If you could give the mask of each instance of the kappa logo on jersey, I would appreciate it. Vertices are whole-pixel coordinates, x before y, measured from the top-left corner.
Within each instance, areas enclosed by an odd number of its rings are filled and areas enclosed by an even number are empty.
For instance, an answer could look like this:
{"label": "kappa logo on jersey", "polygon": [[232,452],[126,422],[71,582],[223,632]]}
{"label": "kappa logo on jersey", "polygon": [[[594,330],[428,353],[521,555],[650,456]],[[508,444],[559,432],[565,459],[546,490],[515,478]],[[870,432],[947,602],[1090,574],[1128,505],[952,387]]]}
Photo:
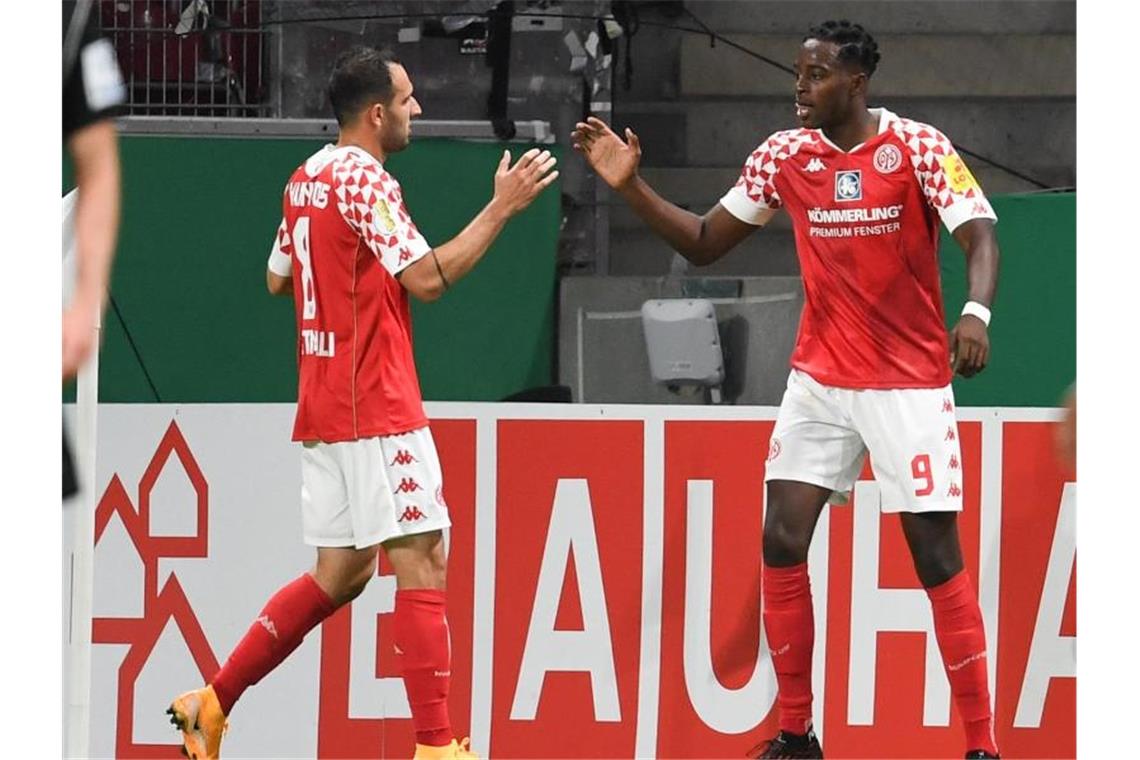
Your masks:
{"label": "kappa logo on jersey", "polygon": [[411,259],[413,254],[412,254],[411,250],[406,247],[401,247],[399,251],[399,256],[398,263],[402,264]]}
{"label": "kappa logo on jersey", "polygon": [[410,493],[423,489],[413,478],[402,478],[394,493]]}
{"label": "kappa logo on jersey", "polygon": [[396,223],[387,201],[380,197],[373,205],[373,224],[377,232],[391,234],[396,231]]}
{"label": "kappa logo on jersey", "polygon": [[414,522],[426,518],[425,514],[421,512],[417,506],[408,506],[398,519],[397,522]]}
{"label": "kappa logo on jersey", "polygon": [[873,163],[876,170],[883,174],[889,174],[895,172],[902,163],[902,154],[899,148],[890,142],[879,147],[876,151],[873,157]]}
{"label": "kappa logo on jersey", "polygon": [[827,168],[819,157],[813,157],[807,164],[804,169],[804,171],[813,173],[823,171]]}
{"label": "kappa logo on jersey", "polygon": [[389,466],[406,466],[412,463],[418,462],[418,460],[412,455],[410,451],[400,449]]}
{"label": "kappa logo on jersey", "polygon": [[973,205],[972,212],[974,215],[979,216],[987,215],[992,213],[986,205],[980,201],[976,201]]}
{"label": "kappa logo on jersey", "polygon": [[862,199],[861,170],[848,170],[836,172],[835,187],[835,201],[840,202],[858,201]]}
{"label": "kappa logo on jersey", "polygon": [[435,494],[435,499],[436,503],[446,508],[446,502],[445,502],[441,486],[437,486]]}
{"label": "kappa logo on jersey", "polygon": [[769,453],[766,461],[770,462],[774,460],[780,455],[782,448],[780,441],[776,438],[772,438],[770,442]]}
{"label": "kappa logo on jersey", "polygon": [[968,169],[960,156],[957,153],[940,157],[939,161],[945,174],[948,185],[953,192],[961,194],[969,190],[978,188],[977,182]]}

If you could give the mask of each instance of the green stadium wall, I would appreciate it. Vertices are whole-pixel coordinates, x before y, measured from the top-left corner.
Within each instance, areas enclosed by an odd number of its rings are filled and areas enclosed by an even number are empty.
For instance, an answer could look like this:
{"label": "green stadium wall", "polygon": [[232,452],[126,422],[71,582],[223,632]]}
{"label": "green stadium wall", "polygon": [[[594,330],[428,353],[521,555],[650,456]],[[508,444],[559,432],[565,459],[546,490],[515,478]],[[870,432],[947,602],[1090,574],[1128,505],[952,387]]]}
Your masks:
{"label": "green stadium wall", "polygon": [[[123,136],[121,143],[123,183],[122,224],[111,289],[122,320],[108,308],[100,367],[101,402],[148,402],[157,400],[122,328],[124,322],[162,402],[292,401],[296,398],[295,333],[292,299],[270,296],[265,287],[265,265],[280,218],[283,187],[294,169],[326,141],[294,139]],[[478,267],[437,303],[412,305],[416,357],[424,398],[435,400],[496,400],[520,390],[553,382],[555,263],[562,210],[557,183],[509,223]],[[421,139],[386,163],[402,184],[409,209],[427,240],[437,246],[458,233],[490,198],[503,144],[443,139]],[[513,157],[532,146],[511,143]],[[64,189],[74,185],[65,166]]]}
{"label": "green stadium wall", "polygon": [[[996,229],[1001,250],[1000,276],[990,328],[991,355],[987,370],[971,379],[956,378],[953,385],[958,406],[1012,406],[1045,407],[1058,406],[1066,389],[1076,379],[1076,193],[1068,192],[997,196],[991,199],[999,219]],[[955,240],[943,229],[941,248],[942,278],[948,328],[956,323],[961,306],[966,300],[965,258]]]}
{"label": "green stadium wall", "polygon": [[[122,320],[109,308],[100,363],[101,402],[157,401],[121,326],[124,322],[163,402],[286,402],[295,399],[295,333],[291,299],[270,297],[264,286],[265,261],[279,220],[282,187],[294,168],[324,142],[316,139],[122,137],[123,219],[112,287]],[[554,382],[556,259],[561,213],[558,189],[547,191],[510,223],[480,265],[441,300],[429,306],[412,301],[416,358],[425,399],[494,401],[517,391]],[[955,394],[960,406],[1056,406],[1076,373],[1076,193],[1042,193],[994,197],[1003,262],[991,329],[991,360],[986,372],[970,380],[955,379]],[[501,144],[423,138],[387,163],[403,186],[408,206],[429,243],[440,244],[455,235],[490,198],[493,172],[502,151]],[[965,260],[955,241],[943,231],[942,268],[948,327],[965,299]],[[514,156],[531,146],[512,143]],[[64,188],[72,186],[65,167]]]}

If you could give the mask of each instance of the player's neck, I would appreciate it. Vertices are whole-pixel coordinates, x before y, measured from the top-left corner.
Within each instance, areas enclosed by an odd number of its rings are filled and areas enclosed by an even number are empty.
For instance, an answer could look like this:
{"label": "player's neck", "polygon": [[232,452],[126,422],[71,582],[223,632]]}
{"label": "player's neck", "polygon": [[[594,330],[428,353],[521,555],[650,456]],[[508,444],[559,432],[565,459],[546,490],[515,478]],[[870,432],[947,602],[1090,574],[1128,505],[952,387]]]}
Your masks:
{"label": "player's neck", "polygon": [[851,118],[838,125],[823,128],[824,135],[836,146],[846,152],[874,137],[878,132],[878,119],[865,106],[856,109]]}
{"label": "player's neck", "polygon": [[365,151],[382,163],[386,160],[386,156],[378,139],[371,139],[367,136],[357,134],[350,131],[341,130],[336,147],[339,148],[353,146]]}

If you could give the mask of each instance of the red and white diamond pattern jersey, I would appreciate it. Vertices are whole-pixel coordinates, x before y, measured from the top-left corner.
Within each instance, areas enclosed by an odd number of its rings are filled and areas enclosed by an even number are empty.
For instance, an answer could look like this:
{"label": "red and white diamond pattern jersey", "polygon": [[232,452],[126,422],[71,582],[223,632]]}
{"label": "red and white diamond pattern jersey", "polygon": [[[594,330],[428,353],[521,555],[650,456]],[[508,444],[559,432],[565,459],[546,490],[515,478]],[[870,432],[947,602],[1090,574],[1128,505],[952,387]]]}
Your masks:
{"label": "red and white diamond pattern jersey", "polygon": [[742,193],[748,203],[734,203],[734,208],[729,209],[735,213],[738,209],[747,216],[744,220],[754,224],[763,224],[772,216],[772,212],[782,206],[779,192],[774,181],[781,165],[788,159],[797,154],[802,147],[820,142],[820,135],[817,130],[785,130],[773,134],[749,156],[736,185],[730,193],[734,200]]}
{"label": "red and white diamond pattern jersey", "polygon": [[282,218],[269,259],[268,269],[281,276],[292,277],[298,332],[298,402],[293,439],[333,442],[406,432],[426,425],[412,349],[412,333],[408,295],[395,276],[432,250],[410,218],[398,183],[375,158],[359,148],[328,146],[313,155],[293,173],[284,190]]}
{"label": "red and white diamond pattern jersey", "polygon": [[945,386],[951,379],[938,264],[939,222],[952,231],[967,220],[996,218],[988,200],[947,137],[933,127],[879,109],[879,134],[848,152],[839,149],[819,130],[797,129],[774,133],[749,156],[737,182],[719,201],[731,214],[750,224],[763,225],[782,207],[791,217],[805,293],[805,303],[791,365],[823,383],[846,388],[924,388]]}

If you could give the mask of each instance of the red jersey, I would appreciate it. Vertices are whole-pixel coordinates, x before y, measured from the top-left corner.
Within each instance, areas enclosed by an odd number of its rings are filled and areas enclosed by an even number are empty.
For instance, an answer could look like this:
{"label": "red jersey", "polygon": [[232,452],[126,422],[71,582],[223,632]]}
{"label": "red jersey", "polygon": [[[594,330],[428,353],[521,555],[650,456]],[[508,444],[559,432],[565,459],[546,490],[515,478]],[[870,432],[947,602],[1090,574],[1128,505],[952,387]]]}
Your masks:
{"label": "red jersey", "polygon": [[933,127],[899,117],[880,108],[880,125],[878,135],[848,152],[841,151],[818,130],[798,129],[774,133],[750,155],[736,184],[719,202],[736,217],[751,224],[763,224],[782,206],[791,216],[805,293],[805,304],[790,364],[824,384],[849,388],[924,388],[945,386],[952,378],[941,294],[938,249],[940,220],[950,230],[976,217],[997,220],[989,202],[948,139]]}
{"label": "red jersey", "polygon": [[408,215],[399,184],[372,155],[359,148],[327,146],[312,156],[294,172],[284,190],[282,221],[267,266],[279,276],[292,276],[298,331],[298,401],[293,440],[343,441],[405,432],[427,425],[414,363],[408,294],[394,276],[432,250]]}

